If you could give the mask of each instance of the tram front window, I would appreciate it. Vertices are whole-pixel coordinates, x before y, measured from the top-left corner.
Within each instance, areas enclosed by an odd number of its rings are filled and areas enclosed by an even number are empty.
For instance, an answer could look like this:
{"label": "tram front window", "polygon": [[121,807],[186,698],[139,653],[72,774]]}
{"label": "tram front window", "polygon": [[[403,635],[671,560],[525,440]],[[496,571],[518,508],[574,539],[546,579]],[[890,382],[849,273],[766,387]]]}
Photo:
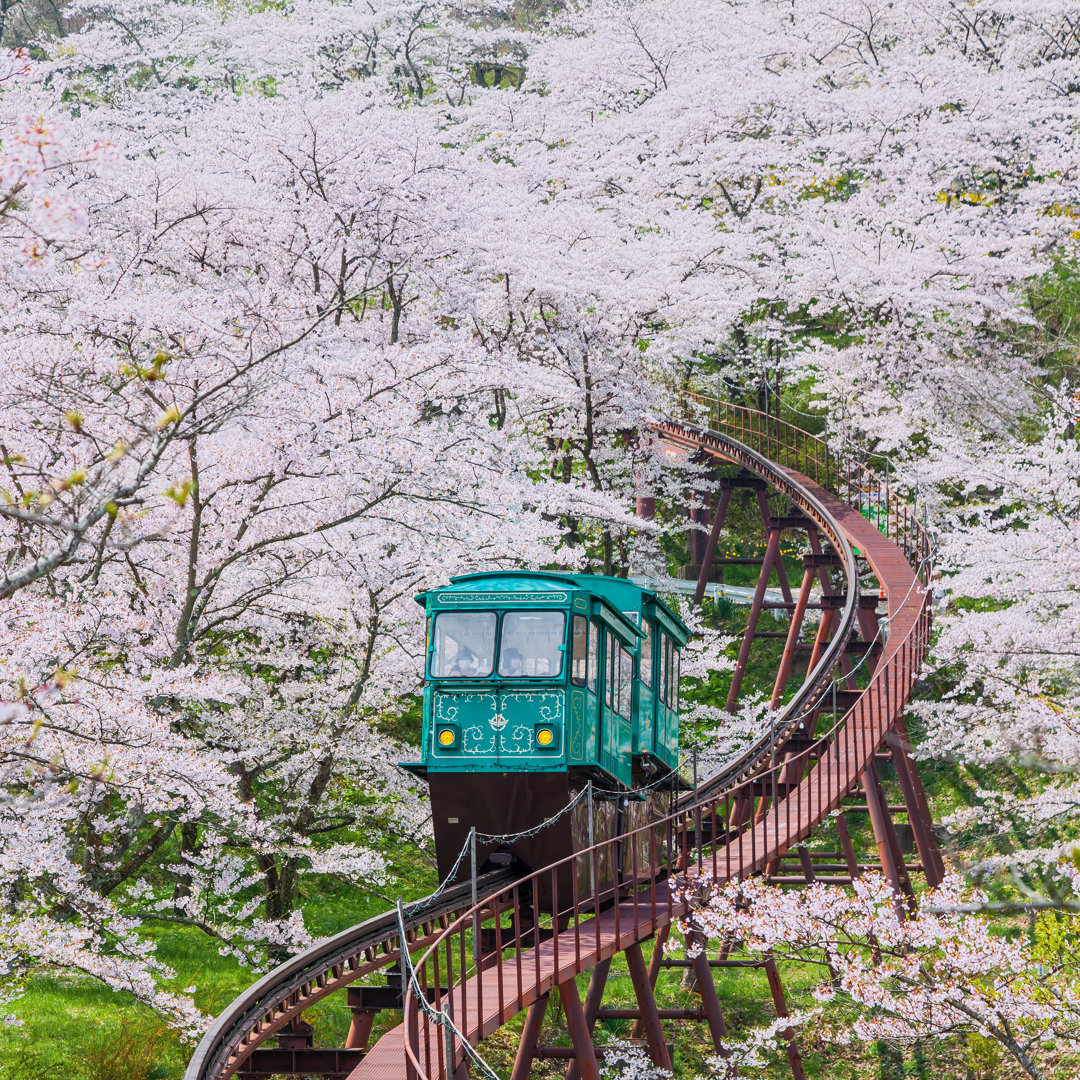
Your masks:
{"label": "tram front window", "polygon": [[443,612],[436,615],[434,631],[435,644],[431,662],[431,676],[435,678],[478,678],[490,675],[493,667],[497,616],[492,612]]}
{"label": "tram front window", "polygon": [[500,645],[498,674],[503,677],[557,677],[562,673],[565,635],[565,613],[549,612],[508,612],[503,617]]}

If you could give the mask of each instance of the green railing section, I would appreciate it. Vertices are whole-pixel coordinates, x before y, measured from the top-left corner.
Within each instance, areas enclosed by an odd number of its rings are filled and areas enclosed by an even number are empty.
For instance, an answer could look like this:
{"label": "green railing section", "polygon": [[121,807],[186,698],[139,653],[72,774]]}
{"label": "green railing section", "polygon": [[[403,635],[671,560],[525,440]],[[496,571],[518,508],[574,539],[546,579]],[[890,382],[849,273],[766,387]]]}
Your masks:
{"label": "green railing section", "polygon": [[687,421],[728,435],[747,445],[777,465],[803,474],[868,519],[903,551],[924,585],[931,579],[933,546],[929,532],[916,515],[916,509],[903,499],[894,498],[889,475],[883,477],[847,454],[839,456],[832,452],[825,438],[812,434],[774,415],[702,394],[686,393],[683,398],[684,414]]}

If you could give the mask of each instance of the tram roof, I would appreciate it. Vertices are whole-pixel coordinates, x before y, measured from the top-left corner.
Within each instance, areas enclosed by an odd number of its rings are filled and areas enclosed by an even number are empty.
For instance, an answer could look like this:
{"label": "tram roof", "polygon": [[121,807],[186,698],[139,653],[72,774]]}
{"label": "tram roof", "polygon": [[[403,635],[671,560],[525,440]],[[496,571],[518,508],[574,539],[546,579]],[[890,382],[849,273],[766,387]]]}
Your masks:
{"label": "tram roof", "polygon": [[[621,615],[630,605],[637,610],[645,597],[658,610],[657,615],[682,639],[681,644],[689,637],[689,630],[682,621],[655,592],[624,578],[592,574],[566,574],[557,572],[504,570],[453,576],[449,585],[432,591],[462,593],[542,593],[553,586],[589,593],[598,597]],[[417,603],[426,604],[428,593],[421,593],[416,596]]]}

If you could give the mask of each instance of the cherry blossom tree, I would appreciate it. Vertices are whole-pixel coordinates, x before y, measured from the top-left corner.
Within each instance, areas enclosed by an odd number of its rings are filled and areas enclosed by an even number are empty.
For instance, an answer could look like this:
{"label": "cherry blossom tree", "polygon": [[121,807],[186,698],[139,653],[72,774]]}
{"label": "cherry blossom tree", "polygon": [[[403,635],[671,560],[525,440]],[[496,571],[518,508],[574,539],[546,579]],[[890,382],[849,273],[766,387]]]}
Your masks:
{"label": "cherry blossom tree", "polygon": [[[380,887],[388,868],[365,831],[425,843],[423,797],[393,763],[404,754],[384,732],[418,685],[423,642],[411,595],[459,571],[493,566],[656,567],[663,516],[650,526],[632,519],[633,495],[676,496],[708,482],[694,463],[665,465],[643,434],[650,418],[678,414],[683,389],[715,391],[792,416],[810,406],[844,453],[891,455],[892,477],[936,519],[952,602],[937,649],[945,700],[921,706],[929,753],[1040,767],[1052,777],[1035,795],[997,794],[969,816],[982,829],[1026,822],[1019,885],[1065,897],[1076,766],[1076,399],[1031,342],[1042,326],[1029,287],[1075,248],[1077,21],[1052,0],[981,0],[973,5],[732,2],[617,0],[550,7],[302,0],[285,7],[77,0],[62,38],[41,37],[39,66],[13,55],[0,73],[0,226],[3,599],[6,812],[4,872],[39,962],[98,964],[119,940],[143,987],[165,986],[139,921],[191,921],[249,963],[308,940],[297,900],[306,876]],[[719,762],[768,720],[759,708],[717,736]],[[59,909],[77,911],[78,935],[50,938]],[[715,667],[723,643],[704,635],[700,668]]]}
{"label": "cherry blossom tree", "polygon": [[823,976],[806,1011],[752,1035],[716,1064],[721,1073],[762,1063],[761,1052],[785,1027],[812,1024],[815,1032],[835,1045],[884,1039],[902,1044],[970,1032],[997,1042],[1029,1077],[1044,1080],[1048,1051],[1075,1055],[1080,1050],[1076,993],[1077,970],[1070,928],[1052,915],[1042,925],[1032,945],[1006,936],[983,916],[970,913],[986,906],[987,895],[966,890],[955,874],[925,898],[917,916],[901,917],[895,894],[881,875],[859,877],[850,890],[818,883],[791,892],[756,881],[735,882],[719,887],[702,886],[686,931],[739,944],[750,953],[819,966]]}
{"label": "cherry blossom tree", "polygon": [[957,445],[956,456],[966,464],[966,478],[941,539],[941,561],[951,572],[942,584],[950,605],[936,648],[938,700],[920,700],[915,710],[928,731],[920,753],[995,770],[1021,770],[1031,778],[1023,787],[982,785],[976,804],[953,814],[949,821],[958,838],[970,840],[969,868],[974,874],[1008,871],[1016,886],[1031,899],[1069,896],[1070,878],[1061,874],[1077,843],[1070,826],[1076,816],[1080,698],[1076,677],[1077,633],[1080,597],[1077,590],[1080,450],[1076,436],[1077,401],[1067,385],[1054,393],[1033,435],[1022,423],[1005,425],[996,433],[992,455]]}
{"label": "cherry blossom tree", "polygon": [[[86,250],[43,266],[35,279],[9,278],[3,389],[5,489],[6,698],[22,701],[4,731],[11,818],[4,872],[23,898],[17,911],[40,937],[34,961],[106,972],[96,958],[126,948],[141,997],[190,1026],[160,984],[169,978],[138,931],[141,920],[194,922],[247,962],[310,940],[295,904],[304,873],[377,887],[385,873],[383,856],[358,838],[373,821],[417,844],[425,835],[417,789],[394,766],[405,753],[380,733],[380,721],[407,706],[422,669],[422,642],[411,594],[463,569],[551,562],[551,525],[577,490],[534,483],[538,459],[531,440],[492,420],[493,403],[520,379],[497,349],[481,349],[436,304],[453,241],[446,185],[453,176],[423,114],[409,127],[383,88],[361,85],[331,110],[312,98],[199,105],[222,121],[218,143],[187,132],[168,111],[142,113],[136,101],[86,112],[90,129],[107,128],[117,150],[114,172],[76,177],[86,220]],[[60,903],[76,915],[80,933],[44,935]],[[47,701],[24,689],[44,683],[53,686]]]}
{"label": "cherry blossom tree", "polygon": [[54,95],[39,91],[34,78],[37,68],[24,50],[0,50],[0,239],[6,258],[13,258],[20,267],[32,267],[48,260],[57,244],[76,237],[85,226],[85,210],[66,182],[74,169],[107,159],[107,148],[99,142],[84,143],[63,116]]}

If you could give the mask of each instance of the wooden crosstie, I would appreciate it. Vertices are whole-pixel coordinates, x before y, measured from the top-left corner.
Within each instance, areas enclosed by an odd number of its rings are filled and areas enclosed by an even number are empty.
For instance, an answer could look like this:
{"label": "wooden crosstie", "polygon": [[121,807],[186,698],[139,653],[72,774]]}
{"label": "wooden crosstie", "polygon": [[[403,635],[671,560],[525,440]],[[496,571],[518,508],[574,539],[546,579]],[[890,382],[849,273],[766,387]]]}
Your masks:
{"label": "wooden crosstie", "polygon": [[[334,989],[386,964],[406,967],[394,1005],[403,1006],[403,1022],[368,1047],[380,987],[350,991],[355,1023],[341,1052],[316,1050],[300,1016],[307,1003],[330,991],[317,957],[303,966],[305,983],[278,991],[274,973],[262,980],[259,1000],[234,1007],[232,1020],[206,1038],[185,1080],[266,1076],[274,1051],[260,1047],[275,1030],[296,1071],[358,1080],[464,1078],[482,1041],[523,1011],[527,1013],[511,1080],[524,1080],[537,1058],[567,1058],[566,1080],[597,1080],[603,1048],[593,1046],[592,1027],[605,1016],[632,1019],[656,1066],[671,1067],[663,1024],[696,1019],[706,1021],[715,1048],[721,1052],[728,1033],[711,974],[718,966],[747,963],[702,951],[692,960],[665,959],[663,947],[671,928],[687,913],[687,897],[710,884],[763,874],[781,884],[852,880],[871,865],[855,851],[845,815],[868,813],[881,866],[902,904],[914,903],[910,875],[919,870],[935,885],[944,872],[921,782],[911,759],[902,714],[930,638],[930,541],[911,508],[896,499],[886,483],[858,463],[834,457],[824,442],[773,417],[706,398],[689,398],[684,421],[655,424],[654,434],[670,452],[739,471],[716,481],[716,500],[693,499],[690,549],[699,603],[715,570],[717,543],[734,493],[744,491],[757,501],[767,539],[728,707],[734,709],[755,638],[783,636],[784,650],[771,695],[780,716],[772,730],[720,775],[705,780],[668,817],[511,882],[495,881],[480,889],[477,904],[448,903],[436,926],[406,915],[404,951],[395,924],[380,925],[380,945],[362,964],[327,966]],[[660,1009],[653,992],[661,966],[692,966],[702,998],[696,1009]],[[613,957],[623,954],[636,995],[635,1009],[605,1009],[602,997]],[[780,533],[795,528],[807,533],[802,582],[791,587],[779,556]],[[557,987],[573,1047],[545,1047],[541,1038],[549,996]],[[759,621],[774,577],[790,622],[783,634],[760,630]],[[558,894],[552,884],[569,870],[573,901],[552,914],[539,913],[534,897]],[[830,816],[835,821],[839,851],[813,854],[802,843]],[[876,766],[886,754],[894,767],[904,803],[890,807]],[[592,894],[578,882],[601,881],[600,864],[629,867],[604,893]],[[904,814],[919,860],[907,864],[893,814]],[[778,1015],[787,1015],[779,973],[767,958],[764,964]],[[806,679],[793,695],[787,694],[796,655],[808,655]],[[821,612],[812,646],[800,642],[807,610]],[[881,594],[858,595],[860,574],[874,576]],[[790,1037],[787,1054],[797,1080],[803,1076],[798,1049]],[[766,486],[789,505],[776,510],[765,493]],[[576,979],[591,971],[583,1002]],[[887,635],[879,631],[879,605],[884,603]],[[838,566],[846,581],[839,586],[829,572]],[[652,511],[652,499],[639,499],[639,510]],[[857,571],[853,548],[866,565]],[[650,956],[641,946],[655,939]]]}

